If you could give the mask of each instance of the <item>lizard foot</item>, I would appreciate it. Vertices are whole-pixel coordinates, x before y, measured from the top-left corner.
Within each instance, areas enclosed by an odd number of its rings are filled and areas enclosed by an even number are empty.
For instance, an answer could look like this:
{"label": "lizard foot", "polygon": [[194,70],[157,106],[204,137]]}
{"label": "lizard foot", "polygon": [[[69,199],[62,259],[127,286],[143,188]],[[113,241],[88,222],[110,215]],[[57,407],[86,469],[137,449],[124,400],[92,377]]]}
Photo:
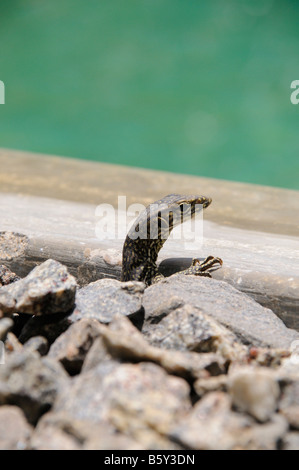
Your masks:
{"label": "lizard foot", "polygon": [[196,258],[192,260],[192,263],[190,267],[181,273],[188,275],[195,275],[202,276],[211,277],[210,271],[212,271],[221,267],[223,263],[223,262],[220,258],[211,256],[208,256],[205,260],[201,261],[200,260]]}

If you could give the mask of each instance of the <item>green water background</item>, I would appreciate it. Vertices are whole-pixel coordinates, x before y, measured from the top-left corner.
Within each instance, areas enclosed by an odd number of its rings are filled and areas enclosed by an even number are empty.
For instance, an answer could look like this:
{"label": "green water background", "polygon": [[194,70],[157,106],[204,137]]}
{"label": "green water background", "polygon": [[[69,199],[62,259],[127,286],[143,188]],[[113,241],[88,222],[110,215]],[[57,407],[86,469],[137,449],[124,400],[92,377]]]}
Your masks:
{"label": "green water background", "polygon": [[6,104],[0,106],[0,147],[4,147],[205,176],[299,189],[299,105],[292,105],[290,83],[299,78],[299,1],[291,0],[84,0],[0,0],[0,79],[5,83]]}

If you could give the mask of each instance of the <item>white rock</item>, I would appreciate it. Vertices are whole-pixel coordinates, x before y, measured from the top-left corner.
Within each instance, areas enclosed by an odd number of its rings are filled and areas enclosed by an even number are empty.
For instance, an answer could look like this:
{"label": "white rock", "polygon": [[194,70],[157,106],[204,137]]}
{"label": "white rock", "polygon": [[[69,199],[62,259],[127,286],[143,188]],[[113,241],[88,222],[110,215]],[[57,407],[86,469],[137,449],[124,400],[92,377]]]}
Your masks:
{"label": "white rock", "polygon": [[247,412],[259,421],[264,422],[268,420],[276,410],[280,391],[278,384],[275,378],[274,372],[263,367],[256,368],[254,367],[241,367],[233,370],[230,374],[228,384],[229,392],[232,398],[233,404],[235,406],[241,411]]}

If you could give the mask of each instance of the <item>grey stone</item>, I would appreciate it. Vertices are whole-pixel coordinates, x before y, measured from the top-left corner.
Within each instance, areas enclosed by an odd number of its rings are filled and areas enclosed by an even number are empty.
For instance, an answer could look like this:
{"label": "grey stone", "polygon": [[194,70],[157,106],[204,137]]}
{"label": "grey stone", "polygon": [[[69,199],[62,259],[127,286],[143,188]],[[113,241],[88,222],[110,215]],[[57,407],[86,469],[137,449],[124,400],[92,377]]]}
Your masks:
{"label": "grey stone", "polygon": [[[109,327],[101,326],[102,340],[108,352],[113,358],[118,360],[139,361],[150,361],[158,364],[168,372],[172,374],[181,376],[189,380],[210,375],[217,375],[225,372],[227,365],[226,359],[219,354],[213,353],[206,353],[202,354],[188,351],[164,350],[150,345],[136,327],[125,317],[118,316],[110,323]],[[101,353],[98,357],[102,357]]]}
{"label": "grey stone", "polygon": [[31,448],[35,450],[129,450],[133,450],[142,449],[141,445],[132,439],[118,432],[112,427],[105,424],[98,424],[73,418],[65,412],[54,413],[50,411],[40,419],[33,433],[31,440]]}
{"label": "grey stone", "polygon": [[80,373],[81,368],[85,358],[95,339],[101,335],[101,331],[99,322],[92,318],[82,318],[81,320],[71,325],[67,331],[61,334],[51,346],[48,356],[49,357],[61,362],[70,375],[74,375]]}
{"label": "grey stone", "polygon": [[34,336],[28,340],[24,345],[24,348],[27,350],[34,352],[34,351],[38,352],[41,356],[45,356],[48,352],[49,348],[49,346],[48,342],[46,338],[42,336]]}
{"label": "grey stone", "polygon": [[141,300],[145,285],[139,282],[129,282],[123,283],[113,279],[103,279],[92,283],[78,290],[76,296],[76,308],[68,314],[60,314],[46,316],[34,317],[29,320],[22,329],[19,339],[24,343],[33,336],[44,335],[51,344],[73,324],[84,318],[93,319],[103,323],[109,323],[116,315],[120,314],[133,319],[138,319],[143,313]]}
{"label": "grey stone", "polygon": [[20,280],[20,277],[16,275],[16,274],[12,272],[4,265],[0,265],[0,287],[6,285],[10,284],[19,280]]}
{"label": "grey stone", "polygon": [[5,318],[0,319],[0,341],[4,341],[6,338],[7,334],[14,324],[13,320],[10,318],[5,317]]}
{"label": "grey stone", "polygon": [[150,344],[162,348],[169,349],[173,349],[177,351],[214,352],[219,352],[225,357],[229,359],[238,358],[242,355],[246,354],[247,350],[238,343],[235,335],[210,316],[202,312],[202,310],[186,303],[185,305],[172,311],[157,324],[151,324],[148,319],[148,325],[143,330]]}
{"label": "grey stone", "polygon": [[291,353],[290,349],[283,349],[279,348],[277,349],[273,348],[269,348],[251,347],[248,352],[248,363],[271,368],[277,368],[282,365],[286,358],[290,357]]}
{"label": "grey stone", "polygon": [[22,330],[19,338],[21,342],[25,342],[33,336],[42,335],[46,337],[50,344],[51,344],[65,331],[73,324],[84,318],[95,319],[102,323],[110,323],[114,316],[119,315],[127,316],[136,322],[143,315],[142,300],[142,296],[144,291],[145,285],[139,282],[122,282],[112,279],[102,279],[86,286],[78,290],[76,296],[76,308],[68,314],[58,314],[49,316],[33,317],[27,322]]}
{"label": "grey stone", "polygon": [[193,387],[196,393],[199,397],[201,397],[210,392],[223,391],[227,391],[228,376],[223,374],[219,375],[206,378],[201,378],[197,379],[193,384]]}
{"label": "grey stone", "polygon": [[173,310],[158,323],[151,325],[147,329],[143,328],[143,332],[145,332],[150,344],[166,349],[198,351],[199,352],[216,351],[218,344],[221,340],[221,336],[228,337],[231,343],[235,340],[235,336],[222,326],[211,317],[205,314],[199,309],[186,303],[183,307]]}
{"label": "grey stone", "polygon": [[95,339],[89,350],[86,355],[85,359],[82,366],[81,373],[84,373],[92,369],[101,363],[106,362],[113,361],[113,358],[109,352],[103,340],[103,335]]}
{"label": "grey stone", "polygon": [[293,341],[299,339],[299,333],[286,327],[280,319],[270,310],[263,307],[245,294],[240,292],[225,282],[207,278],[176,274],[164,280],[147,288],[143,297],[143,304],[145,311],[145,320],[153,322],[156,315],[161,316],[161,305],[171,301],[172,297],[180,298],[183,303],[199,308],[203,313],[211,316],[233,332],[243,343],[256,346],[279,348],[288,348]]}
{"label": "grey stone", "polygon": [[109,353],[114,358],[137,362],[135,361],[158,360],[159,358],[160,351],[150,345],[136,327],[132,323],[129,319],[120,315],[116,315],[108,327],[104,325],[101,329],[103,343]]}
{"label": "grey stone", "polygon": [[281,445],[282,450],[299,450],[299,432],[287,432],[283,439],[282,446]]}
{"label": "grey stone", "polygon": [[110,361],[102,364],[85,373],[73,378],[72,385],[69,389],[63,390],[56,400],[53,411],[58,412],[64,411],[75,419],[83,420],[94,423],[106,423],[135,440],[146,448],[160,449],[177,448],[167,437],[167,432],[190,410],[191,406],[189,397],[190,389],[187,383],[181,378],[170,376],[160,367],[152,363],[129,364],[118,364]]}
{"label": "grey stone", "polygon": [[272,450],[277,449],[278,443],[286,433],[288,428],[287,422],[283,417],[276,414],[266,424],[258,424],[248,415],[237,413],[230,408],[232,407],[231,398],[226,393],[220,391],[209,393],[202,398],[194,407],[189,414],[171,433],[171,437],[189,449],[208,450]]}
{"label": "grey stone", "polygon": [[134,317],[141,312],[142,306],[141,301],[145,286],[143,283],[135,281],[123,282],[113,279],[102,279],[92,283],[82,288],[77,292],[76,299],[76,308],[69,318],[72,323],[82,318],[94,318],[103,323],[110,323],[114,316],[118,314],[130,317]]}
{"label": "grey stone", "polygon": [[[248,353],[234,360],[232,360],[228,370],[228,374],[205,378],[200,378],[194,382],[193,386],[196,393],[200,397],[209,392],[214,391],[228,391],[229,387],[233,385],[233,389],[241,401],[244,400],[244,406],[248,408],[256,401],[257,408],[261,405],[260,399],[267,400],[266,396],[258,396],[258,391],[255,385],[264,380],[265,382],[269,381],[269,388],[277,389],[273,396],[277,396],[277,390],[278,384],[282,381],[289,380],[292,374],[289,370],[284,371],[286,358],[290,357],[290,351],[281,349],[261,348],[254,347],[249,349]],[[238,382],[243,383],[244,389],[237,390],[238,386]],[[271,414],[271,410],[268,403],[267,408]],[[265,408],[261,413],[267,413]],[[260,413],[258,408],[255,413]],[[276,385],[270,385],[274,381]]]}
{"label": "grey stone", "polygon": [[60,312],[67,312],[74,306],[76,287],[76,282],[74,277],[70,275],[65,267],[61,264],[53,260],[48,260],[33,269],[27,277],[11,284],[0,288],[0,314],[8,316],[13,313],[24,313],[33,315],[52,314]]}
{"label": "grey stone", "polygon": [[[85,373],[82,373],[70,379],[70,387],[63,389],[57,398],[53,411],[58,412],[65,411],[74,419],[94,422],[99,423],[103,421],[105,417],[105,412],[106,402],[109,398],[110,391],[109,386],[109,379],[117,369],[119,365],[116,361],[110,360],[99,363],[95,368]],[[93,393],[95,389],[97,392]]]}
{"label": "grey stone", "polygon": [[189,381],[193,381],[195,379],[208,377],[225,373],[227,366],[227,360],[220,355],[215,353],[199,353],[184,351],[161,351],[159,357],[159,361],[156,361],[169,373],[183,377]]}
{"label": "grey stone", "polygon": [[171,312],[184,306],[185,302],[183,298],[178,295],[174,295],[166,298],[161,298],[159,302],[156,302],[154,312],[151,312],[151,310],[148,310],[145,320],[146,321],[144,325],[143,330],[145,332],[147,331],[148,327],[158,323],[165,317],[171,313]]}
{"label": "grey stone", "polygon": [[23,346],[19,341],[17,337],[11,332],[8,332],[7,337],[5,344],[5,347],[7,351],[11,352],[13,351],[20,352],[23,350]]}
{"label": "grey stone", "polygon": [[296,380],[289,380],[289,382],[283,389],[282,397],[279,404],[279,408],[280,412],[288,421],[291,427],[295,429],[299,430],[299,378]]}
{"label": "grey stone", "polygon": [[39,421],[32,435],[30,446],[32,450],[82,450],[82,442],[77,434],[71,432],[76,426],[74,422],[58,419],[49,412],[44,415]]}
{"label": "grey stone", "polygon": [[203,397],[199,402],[197,402],[189,414],[171,433],[171,437],[177,440],[189,449],[210,450],[227,450],[236,447],[237,438],[242,428],[252,425],[250,418],[244,415],[240,415],[231,411],[231,400],[229,396],[222,392],[211,392]]}
{"label": "grey stone", "polygon": [[[12,231],[2,231],[0,234],[0,259],[8,262],[14,259],[14,258],[23,257],[27,249],[29,240],[27,236],[23,234]],[[6,217],[8,212],[6,206]]]}
{"label": "grey stone", "polygon": [[277,450],[280,448],[280,444],[284,438],[288,430],[288,424],[285,418],[278,414],[274,414],[269,421],[259,424],[254,423],[247,429],[240,429],[240,435],[236,449],[253,450]]}
{"label": "grey stone", "polygon": [[28,423],[21,409],[15,406],[4,405],[0,407],[0,450],[25,450],[29,448],[29,440],[33,429]]}
{"label": "grey stone", "polygon": [[275,375],[275,371],[262,367],[249,367],[244,366],[234,368],[230,372],[228,380],[228,389],[232,399],[233,405],[241,411],[248,413],[258,420],[262,422],[268,421],[274,413],[278,405],[278,399],[280,395],[280,389]]}
{"label": "grey stone", "polygon": [[282,388],[287,385],[292,384],[299,382],[299,357],[298,353],[291,353],[289,356],[282,359],[280,366],[276,368],[277,380],[281,383]]}
{"label": "grey stone", "polygon": [[83,450],[108,450],[112,451],[116,449],[129,451],[136,450],[146,450],[144,446],[137,441],[119,432],[112,431],[109,433],[106,426],[101,426],[100,430],[96,428],[91,436],[86,441],[83,446]]}
{"label": "grey stone", "polygon": [[42,414],[52,406],[59,390],[67,384],[67,377],[66,373],[60,364],[48,358],[41,358],[38,353],[34,353],[22,350],[21,352],[15,352],[6,355],[6,363],[0,367],[0,404],[7,404],[19,406],[25,414],[28,421],[34,424]]}

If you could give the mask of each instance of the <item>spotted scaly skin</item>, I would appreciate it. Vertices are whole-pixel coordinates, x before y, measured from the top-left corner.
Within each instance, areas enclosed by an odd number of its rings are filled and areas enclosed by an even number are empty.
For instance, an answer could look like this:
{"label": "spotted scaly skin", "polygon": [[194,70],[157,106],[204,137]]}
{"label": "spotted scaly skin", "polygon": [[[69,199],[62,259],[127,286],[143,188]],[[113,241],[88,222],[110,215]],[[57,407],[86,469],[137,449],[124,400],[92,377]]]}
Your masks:
{"label": "spotted scaly skin", "polygon": [[[209,197],[195,195],[187,196],[171,194],[150,205],[141,213],[128,233],[123,248],[123,255],[121,281],[127,281],[132,280],[141,281],[148,285],[155,283],[164,278],[163,275],[159,272],[156,263],[159,252],[173,229],[184,221],[192,218],[202,209],[208,207],[212,201]],[[210,256],[201,262],[199,259],[193,259],[191,266],[187,269],[181,272],[183,274],[204,276],[211,277],[210,271],[219,268],[222,264],[222,259]]]}

